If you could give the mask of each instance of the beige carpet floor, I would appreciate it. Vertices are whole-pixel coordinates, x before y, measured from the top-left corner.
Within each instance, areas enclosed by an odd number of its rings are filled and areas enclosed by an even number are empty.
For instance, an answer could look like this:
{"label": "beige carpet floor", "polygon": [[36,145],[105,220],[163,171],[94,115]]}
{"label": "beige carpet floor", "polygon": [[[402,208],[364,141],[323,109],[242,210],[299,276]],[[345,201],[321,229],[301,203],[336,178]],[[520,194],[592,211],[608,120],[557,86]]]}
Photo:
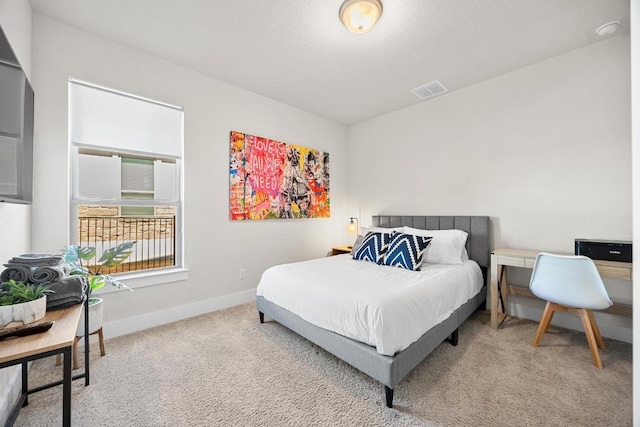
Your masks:
{"label": "beige carpet floor", "polygon": [[[445,342],[423,361],[396,389],[394,409],[385,408],[383,386],[275,322],[259,323],[254,303],[231,308],[106,341],[107,356],[100,357],[97,344],[91,346],[91,385],[85,388],[81,379],[73,385],[72,424],[80,427],[103,426],[419,426],[630,426],[632,422],[632,345],[606,339],[607,350],[601,353],[604,370],[594,368],[584,334],[552,327],[539,348],[529,346],[537,327],[533,321],[511,319],[498,331],[490,329],[488,312],[477,312],[460,328],[459,345],[454,347]],[[15,425],[37,427],[61,425],[61,387],[31,395],[29,405],[21,410]],[[30,376],[32,386],[61,377],[61,368],[54,365],[54,357],[34,362]]]}

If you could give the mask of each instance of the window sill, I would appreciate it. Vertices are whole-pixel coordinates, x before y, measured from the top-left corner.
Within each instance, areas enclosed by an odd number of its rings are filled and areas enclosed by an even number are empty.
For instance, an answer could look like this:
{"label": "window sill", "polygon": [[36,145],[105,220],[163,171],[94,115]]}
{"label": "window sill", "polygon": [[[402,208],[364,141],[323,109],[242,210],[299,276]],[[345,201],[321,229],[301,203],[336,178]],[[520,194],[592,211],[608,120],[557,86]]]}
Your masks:
{"label": "window sill", "polygon": [[[188,278],[188,269],[182,268],[167,268],[167,269],[144,271],[132,273],[120,273],[115,276],[117,279],[133,289],[187,280]],[[108,285],[99,290],[95,291],[97,295],[120,291],[120,289]]]}

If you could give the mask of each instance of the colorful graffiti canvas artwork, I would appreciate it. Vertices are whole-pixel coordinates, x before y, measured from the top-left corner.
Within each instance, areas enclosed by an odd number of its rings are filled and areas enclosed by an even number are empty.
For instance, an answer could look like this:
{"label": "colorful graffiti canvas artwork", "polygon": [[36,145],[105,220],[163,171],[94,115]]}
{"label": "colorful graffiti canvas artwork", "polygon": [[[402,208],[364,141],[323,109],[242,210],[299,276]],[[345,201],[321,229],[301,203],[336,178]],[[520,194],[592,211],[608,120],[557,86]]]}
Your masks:
{"label": "colorful graffiti canvas artwork", "polygon": [[329,154],[318,150],[234,131],[230,131],[230,142],[229,199],[231,220],[253,220],[299,218],[330,218]]}

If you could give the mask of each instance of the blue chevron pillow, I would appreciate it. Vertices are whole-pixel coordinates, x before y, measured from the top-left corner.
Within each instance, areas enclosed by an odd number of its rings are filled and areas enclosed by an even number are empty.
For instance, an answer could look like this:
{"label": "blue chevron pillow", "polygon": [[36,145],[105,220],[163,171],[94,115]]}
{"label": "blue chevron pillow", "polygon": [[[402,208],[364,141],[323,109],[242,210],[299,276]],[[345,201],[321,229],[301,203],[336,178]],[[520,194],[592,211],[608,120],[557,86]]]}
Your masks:
{"label": "blue chevron pillow", "polygon": [[395,266],[415,271],[419,271],[422,264],[425,251],[433,237],[419,236],[395,232],[392,234],[388,248],[384,256],[383,265]]}
{"label": "blue chevron pillow", "polygon": [[361,245],[353,255],[353,259],[373,262],[381,265],[388,247],[391,235],[390,233],[373,232],[369,232],[364,238]]}

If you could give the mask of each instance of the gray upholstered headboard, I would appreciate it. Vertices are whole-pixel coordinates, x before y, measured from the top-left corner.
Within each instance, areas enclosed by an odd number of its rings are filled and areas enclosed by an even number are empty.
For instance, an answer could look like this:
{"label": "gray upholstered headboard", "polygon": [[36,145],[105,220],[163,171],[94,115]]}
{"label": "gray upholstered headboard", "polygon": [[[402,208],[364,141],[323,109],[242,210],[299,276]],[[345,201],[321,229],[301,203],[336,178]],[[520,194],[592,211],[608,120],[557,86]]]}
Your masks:
{"label": "gray upholstered headboard", "polygon": [[477,262],[480,267],[484,270],[488,269],[490,262],[490,224],[488,216],[411,216],[389,215],[372,216],[372,226],[392,228],[390,227],[396,227],[407,226],[420,229],[435,230],[457,229],[465,231],[469,234],[466,245],[469,258]]}

